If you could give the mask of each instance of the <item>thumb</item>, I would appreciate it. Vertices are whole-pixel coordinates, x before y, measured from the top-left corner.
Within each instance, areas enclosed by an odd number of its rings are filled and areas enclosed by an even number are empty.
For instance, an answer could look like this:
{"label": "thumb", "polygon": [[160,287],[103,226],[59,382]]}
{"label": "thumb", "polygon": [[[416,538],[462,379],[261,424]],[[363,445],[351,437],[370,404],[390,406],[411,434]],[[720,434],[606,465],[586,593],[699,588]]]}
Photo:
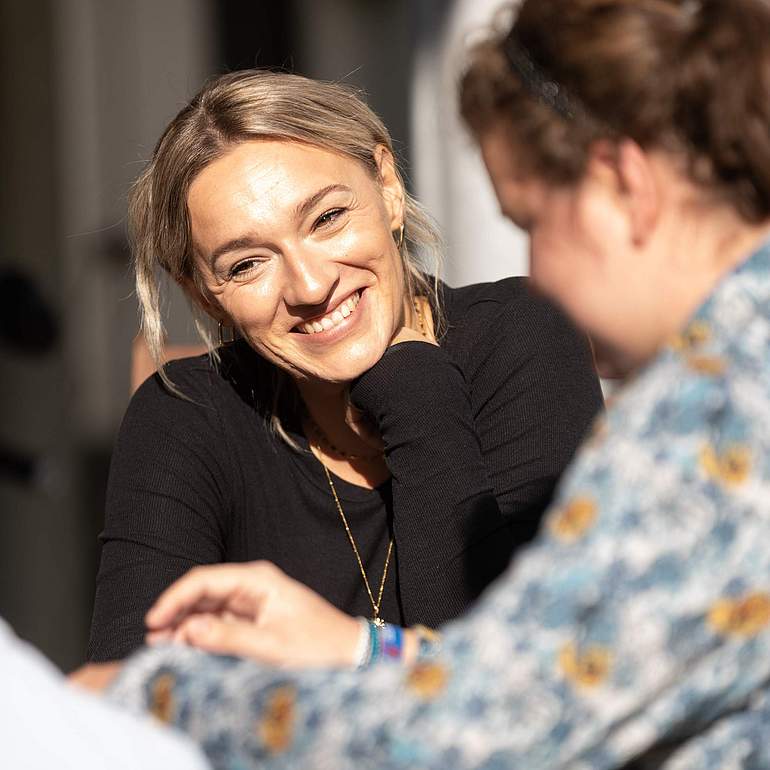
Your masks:
{"label": "thumb", "polygon": [[177,637],[193,646],[212,653],[254,658],[261,661],[261,635],[252,623],[245,622],[233,619],[224,620],[214,615],[198,615],[185,620],[178,630]]}

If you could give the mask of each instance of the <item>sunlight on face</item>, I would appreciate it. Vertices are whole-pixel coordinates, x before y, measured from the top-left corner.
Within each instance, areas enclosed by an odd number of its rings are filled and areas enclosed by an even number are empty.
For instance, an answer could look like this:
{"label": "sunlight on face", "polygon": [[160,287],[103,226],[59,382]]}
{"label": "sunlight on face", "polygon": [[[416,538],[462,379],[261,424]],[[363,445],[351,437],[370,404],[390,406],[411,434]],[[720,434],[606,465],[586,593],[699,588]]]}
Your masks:
{"label": "sunlight on face", "polygon": [[381,181],[374,179],[363,165],[350,158],[309,145],[285,141],[257,140],[238,144],[199,173],[190,188],[188,203],[197,266],[211,297],[257,352],[299,379],[344,382],[354,379],[377,362],[402,323],[404,310],[404,269],[392,234],[402,223],[403,194],[387,152],[381,164]]}

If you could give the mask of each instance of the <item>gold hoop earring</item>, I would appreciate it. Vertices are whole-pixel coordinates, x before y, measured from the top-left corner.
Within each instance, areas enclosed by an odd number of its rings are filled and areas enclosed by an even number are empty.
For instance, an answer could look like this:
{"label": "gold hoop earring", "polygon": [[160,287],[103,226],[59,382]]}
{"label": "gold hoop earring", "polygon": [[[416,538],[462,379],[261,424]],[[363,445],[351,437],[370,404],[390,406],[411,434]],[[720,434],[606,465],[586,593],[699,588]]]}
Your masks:
{"label": "gold hoop earring", "polygon": [[398,237],[396,237],[395,232],[393,237],[396,242],[397,249],[401,250],[404,240],[405,225],[402,223],[398,231]]}
{"label": "gold hoop earring", "polygon": [[[228,327],[224,326],[220,320],[218,323],[218,336],[219,346],[222,347],[231,344],[235,341],[235,329],[232,327]],[[229,328],[229,339],[226,340],[224,330]]]}

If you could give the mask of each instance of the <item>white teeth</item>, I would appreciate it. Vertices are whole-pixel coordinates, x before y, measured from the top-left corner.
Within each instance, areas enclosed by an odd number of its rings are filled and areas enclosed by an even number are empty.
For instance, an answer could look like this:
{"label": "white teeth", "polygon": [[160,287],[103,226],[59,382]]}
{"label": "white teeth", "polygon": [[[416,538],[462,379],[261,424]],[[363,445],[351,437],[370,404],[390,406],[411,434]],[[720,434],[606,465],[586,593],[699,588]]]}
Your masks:
{"label": "white teeth", "polygon": [[342,303],[329,315],[310,321],[299,324],[298,328],[306,334],[311,334],[320,332],[331,329],[353,313],[360,300],[360,293],[357,292]]}

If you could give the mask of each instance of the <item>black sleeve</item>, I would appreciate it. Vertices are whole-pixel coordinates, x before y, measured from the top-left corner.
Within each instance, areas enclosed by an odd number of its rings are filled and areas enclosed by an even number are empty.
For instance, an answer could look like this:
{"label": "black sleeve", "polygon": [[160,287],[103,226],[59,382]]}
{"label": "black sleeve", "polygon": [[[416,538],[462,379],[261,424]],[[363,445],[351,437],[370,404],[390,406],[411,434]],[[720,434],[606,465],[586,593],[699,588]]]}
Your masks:
{"label": "black sleeve", "polygon": [[504,570],[511,552],[510,533],[491,488],[474,425],[468,389],[460,369],[441,348],[421,342],[407,342],[389,348],[381,360],[355,383],[351,391],[352,401],[377,421],[385,444],[388,465],[392,475],[394,536],[405,623],[421,622],[436,626],[458,615],[488,582]]}
{"label": "black sleeve", "polygon": [[589,342],[555,306],[528,291],[506,305],[488,326],[484,342],[472,353],[466,366],[467,375],[473,386],[474,423],[482,447],[489,478],[502,511],[512,527],[515,546],[526,543],[535,536],[543,513],[552,498],[555,487],[604,402]]}
{"label": "black sleeve", "polygon": [[357,406],[372,415],[380,427],[393,480],[394,535],[397,546],[397,563],[405,619],[411,624],[419,607],[421,622],[437,625],[458,616],[507,565],[514,550],[533,537],[558,480],[603,402],[588,342],[552,305],[530,295],[509,304],[495,304],[491,319],[482,312],[477,332],[467,331],[463,349],[448,351],[421,342],[403,343],[388,350],[381,360],[355,383],[350,395]]}
{"label": "black sleeve", "polygon": [[121,427],[112,458],[108,485],[101,561],[97,579],[93,619],[87,655],[92,662],[121,659],[143,643],[144,615],[160,592],[194,565],[223,561],[231,486],[224,442],[216,408],[196,401],[201,394],[183,382],[176,383],[193,402],[168,393],[156,375],[148,380],[133,397]]}

